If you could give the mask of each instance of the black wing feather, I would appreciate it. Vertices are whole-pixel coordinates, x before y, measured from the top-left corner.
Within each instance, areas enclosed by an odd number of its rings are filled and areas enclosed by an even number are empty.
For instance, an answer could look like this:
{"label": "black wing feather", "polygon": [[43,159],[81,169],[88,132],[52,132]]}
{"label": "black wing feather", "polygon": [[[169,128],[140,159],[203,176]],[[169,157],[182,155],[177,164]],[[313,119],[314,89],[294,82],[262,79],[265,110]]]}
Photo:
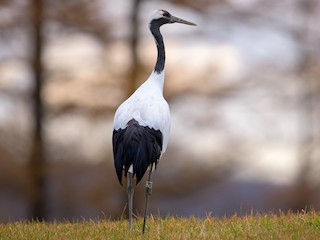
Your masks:
{"label": "black wing feather", "polygon": [[136,176],[137,181],[137,185],[144,175],[148,167],[151,165],[152,168],[155,163],[155,168],[160,157],[162,148],[163,136],[160,130],[156,130],[152,128],[141,126],[139,124],[134,118],[128,122],[126,129],[113,130],[113,144],[114,162],[118,178],[121,185],[122,185],[122,181],[123,169],[125,170],[125,176],[127,176],[127,173],[131,164],[133,164],[133,176]]}

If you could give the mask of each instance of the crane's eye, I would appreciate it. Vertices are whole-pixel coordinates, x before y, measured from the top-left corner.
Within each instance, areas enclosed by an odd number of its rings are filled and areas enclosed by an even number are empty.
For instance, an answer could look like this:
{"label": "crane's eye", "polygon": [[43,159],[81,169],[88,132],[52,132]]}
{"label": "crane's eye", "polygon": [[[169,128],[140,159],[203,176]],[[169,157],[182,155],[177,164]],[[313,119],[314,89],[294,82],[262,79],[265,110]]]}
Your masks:
{"label": "crane's eye", "polygon": [[166,17],[170,17],[171,16],[169,12],[165,11],[163,11],[163,16]]}

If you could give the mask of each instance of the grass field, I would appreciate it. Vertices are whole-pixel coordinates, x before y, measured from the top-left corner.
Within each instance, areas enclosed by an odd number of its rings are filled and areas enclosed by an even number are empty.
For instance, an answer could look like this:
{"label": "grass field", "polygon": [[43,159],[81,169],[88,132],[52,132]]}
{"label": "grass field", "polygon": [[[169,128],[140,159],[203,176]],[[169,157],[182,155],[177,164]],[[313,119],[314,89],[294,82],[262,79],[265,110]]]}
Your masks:
{"label": "grass field", "polygon": [[216,218],[209,216],[203,219],[193,218],[180,218],[174,217],[160,218],[152,216],[148,218],[147,226],[145,235],[141,235],[142,218],[134,219],[133,232],[129,234],[128,227],[128,223],[126,219],[115,221],[108,220],[73,222],[55,222],[51,223],[39,222],[20,222],[0,225],[0,240],[9,239],[309,239],[320,239],[320,217],[319,213],[313,211],[306,213],[269,214],[263,215],[235,216],[228,218]]}

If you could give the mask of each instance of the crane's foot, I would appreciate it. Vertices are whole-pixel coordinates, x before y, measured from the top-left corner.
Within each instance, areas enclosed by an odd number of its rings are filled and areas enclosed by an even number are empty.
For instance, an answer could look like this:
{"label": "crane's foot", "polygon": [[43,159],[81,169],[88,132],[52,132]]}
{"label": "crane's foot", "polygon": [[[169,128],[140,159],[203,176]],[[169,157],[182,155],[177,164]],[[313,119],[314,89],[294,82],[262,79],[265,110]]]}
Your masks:
{"label": "crane's foot", "polygon": [[127,180],[127,186],[128,202],[128,208],[129,220],[129,224],[130,232],[132,232],[132,213],[133,201],[134,189],[132,183],[132,173],[128,173]]}
{"label": "crane's foot", "polygon": [[152,194],[152,182],[150,181],[151,177],[151,174],[152,170],[150,170],[149,175],[148,181],[146,183],[146,200],[145,204],[144,219],[142,231],[142,234],[144,234],[145,230],[147,214],[148,210],[150,197]]}

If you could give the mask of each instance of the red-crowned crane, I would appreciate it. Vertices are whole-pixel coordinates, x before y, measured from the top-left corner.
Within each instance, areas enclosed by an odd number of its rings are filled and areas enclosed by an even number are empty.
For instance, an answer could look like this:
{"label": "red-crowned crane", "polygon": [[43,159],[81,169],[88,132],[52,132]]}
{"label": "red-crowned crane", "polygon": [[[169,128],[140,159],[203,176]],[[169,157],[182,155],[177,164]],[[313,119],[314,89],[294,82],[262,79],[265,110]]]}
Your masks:
{"label": "red-crowned crane", "polygon": [[146,218],[149,202],[149,198],[152,192],[152,185],[151,178],[152,172],[156,167],[159,160],[167,148],[170,129],[170,113],[168,104],[163,96],[164,73],[165,61],[165,49],[162,36],[160,32],[160,27],[165,24],[170,23],[181,23],[191,25],[197,25],[190,22],[173,16],[168,12],[164,10],[156,10],[151,17],[149,27],[152,34],[155,40],[158,52],[157,59],[154,69],[150,76],[127,100],[120,105],[115,114],[114,120],[113,143],[114,163],[119,182],[122,186],[122,179],[123,173],[127,178],[127,184],[129,223],[130,231],[132,231],[132,210],[134,189],[132,184],[132,180],[135,176],[137,185],[148,169],[149,173],[146,184],[146,198],[142,234],[145,230]]}

